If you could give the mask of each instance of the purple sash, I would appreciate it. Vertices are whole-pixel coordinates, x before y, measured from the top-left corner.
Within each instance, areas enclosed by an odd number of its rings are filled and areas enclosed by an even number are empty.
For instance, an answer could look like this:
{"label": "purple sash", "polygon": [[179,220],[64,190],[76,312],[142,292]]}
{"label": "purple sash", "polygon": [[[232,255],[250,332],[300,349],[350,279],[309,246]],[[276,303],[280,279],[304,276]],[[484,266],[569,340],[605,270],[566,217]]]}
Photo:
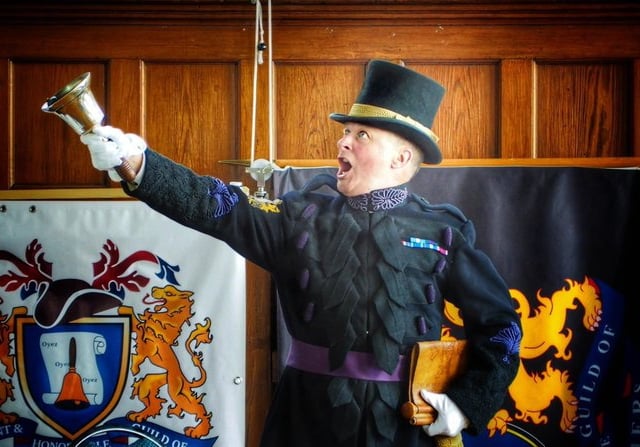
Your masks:
{"label": "purple sash", "polygon": [[292,338],[291,347],[286,365],[304,371],[319,374],[363,380],[389,382],[399,382],[408,380],[407,359],[404,355],[399,355],[399,361],[394,371],[390,374],[384,371],[376,365],[374,354],[355,351],[348,352],[343,365],[336,369],[330,371],[329,360],[329,348],[309,344]]}

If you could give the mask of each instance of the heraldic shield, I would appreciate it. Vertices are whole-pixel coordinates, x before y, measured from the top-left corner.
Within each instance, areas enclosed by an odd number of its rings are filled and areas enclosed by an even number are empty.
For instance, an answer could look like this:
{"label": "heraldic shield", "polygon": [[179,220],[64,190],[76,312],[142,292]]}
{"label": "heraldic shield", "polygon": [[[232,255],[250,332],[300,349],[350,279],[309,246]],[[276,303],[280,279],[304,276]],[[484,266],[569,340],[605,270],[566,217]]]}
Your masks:
{"label": "heraldic shield", "polygon": [[66,438],[73,440],[92,428],[112,412],[119,400],[126,383],[129,365],[131,338],[131,315],[119,315],[82,318],[47,328],[40,325],[30,316],[19,316],[16,320],[16,356],[20,387],[30,409],[43,421]]}

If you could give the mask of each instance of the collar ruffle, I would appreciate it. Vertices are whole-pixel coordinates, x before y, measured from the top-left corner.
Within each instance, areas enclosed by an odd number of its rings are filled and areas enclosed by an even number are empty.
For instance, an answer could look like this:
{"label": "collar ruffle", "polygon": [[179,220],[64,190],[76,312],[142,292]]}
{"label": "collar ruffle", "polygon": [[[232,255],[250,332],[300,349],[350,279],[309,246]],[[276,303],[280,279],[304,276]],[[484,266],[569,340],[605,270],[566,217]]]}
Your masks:
{"label": "collar ruffle", "polygon": [[347,198],[347,203],[353,208],[357,210],[369,212],[383,211],[395,208],[404,204],[407,200],[409,194],[406,186],[398,186],[371,191],[370,193]]}

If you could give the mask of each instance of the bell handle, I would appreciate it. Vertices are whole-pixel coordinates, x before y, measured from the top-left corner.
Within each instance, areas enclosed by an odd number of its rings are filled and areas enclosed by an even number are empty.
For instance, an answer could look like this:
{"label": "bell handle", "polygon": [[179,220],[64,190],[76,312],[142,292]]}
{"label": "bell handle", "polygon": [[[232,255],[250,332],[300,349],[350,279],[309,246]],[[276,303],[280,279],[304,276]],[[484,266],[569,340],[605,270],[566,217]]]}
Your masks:
{"label": "bell handle", "polygon": [[77,353],[76,342],[75,337],[71,337],[70,341],[69,342],[69,368],[71,369],[75,369],[76,367],[76,351]]}
{"label": "bell handle", "polygon": [[121,158],[122,164],[114,168],[118,175],[125,181],[129,183],[133,183],[137,174],[129,162],[126,158]]}

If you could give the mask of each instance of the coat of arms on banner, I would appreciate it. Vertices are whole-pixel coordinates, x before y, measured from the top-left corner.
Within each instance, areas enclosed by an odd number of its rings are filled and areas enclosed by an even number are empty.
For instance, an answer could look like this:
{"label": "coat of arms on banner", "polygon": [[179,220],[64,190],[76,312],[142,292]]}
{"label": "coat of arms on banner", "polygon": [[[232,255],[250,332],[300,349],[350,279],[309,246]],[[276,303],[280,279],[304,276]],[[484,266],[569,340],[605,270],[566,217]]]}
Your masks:
{"label": "coat of arms on banner", "polygon": [[[177,281],[179,266],[170,264],[151,251],[139,250],[121,259],[119,248],[113,241],[107,240],[93,262],[93,279],[54,278],[45,247],[35,238],[20,254],[0,249],[0,370],[5,378],[0,379],[0,424],[4,425],[0,438],[13,438],[15,445],[35,445],[35,440],[76,439],[98,425],[121,426],[145,431],[164,445],[213,445],[218,438],[212,435],[212,414],[201,389],[207,378],[202,349],[213,342],[210,317],[195,318],[193,292]],[[7,409],[9,402],[14,401],[18,392],[36,419]],[[104,435],[105,445],[122,443],[122,435]],[[53,430],[60,436],[45,436],[37,432],[40,423]],[[173,417],[182,421],[178,425],[170,428],[158,421]],[[9,306],[10,301],[24,303],[20,306]],[[131,295],[139,301],[129,305]]]}
{"label": "coat of arms on banner", "polygon": [[[130,329],[130,317],[112,317],[84,318],[49,329],[39,326],[33,318],[28,316],[17,316],[15,322],[16,360],[20,386],[25,399],[29,406],[40,419],[67,438],[73,439],[80,433],[100,422],[113,410],[123,391],[127,375]],[[76,365],[82,365],[80,374]]]}

